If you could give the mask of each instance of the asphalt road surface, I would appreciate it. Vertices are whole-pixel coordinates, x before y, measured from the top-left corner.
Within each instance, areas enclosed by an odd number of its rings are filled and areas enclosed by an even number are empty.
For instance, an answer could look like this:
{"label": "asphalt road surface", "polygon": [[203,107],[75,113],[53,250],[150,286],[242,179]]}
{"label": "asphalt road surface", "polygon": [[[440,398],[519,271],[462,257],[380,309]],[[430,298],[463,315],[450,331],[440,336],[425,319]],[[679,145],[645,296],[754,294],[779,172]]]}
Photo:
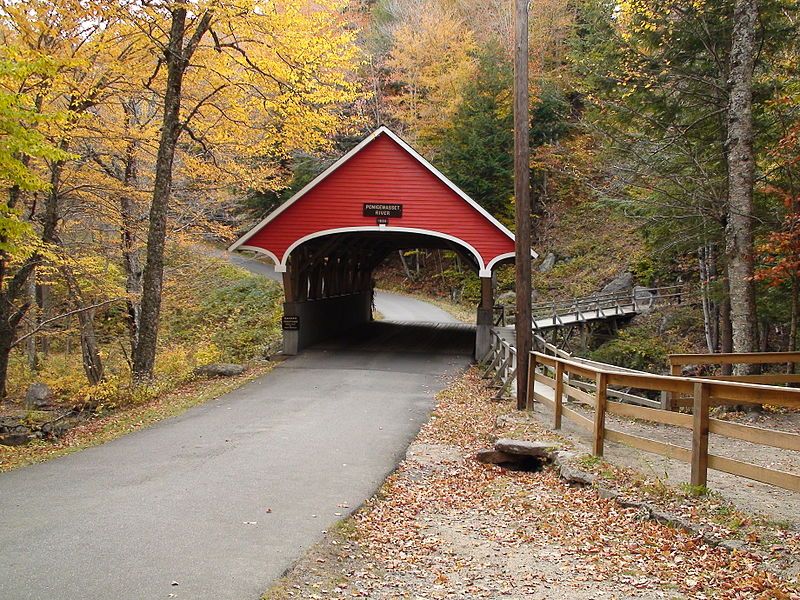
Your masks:
{"label": "asphalt road surface", "polygon": [[432,407],[434,393],[468,364],[474,334],[468,326],[454,324],[420,325],[379,322],[366,326],[343,341],[334,341],[286,361],[268,375],[218,399],[176,417],[95,448],[0,475],[0,598],[4,600],[123,600],[131,599],[254,600],[335,522],[370,496],[394,467]]}

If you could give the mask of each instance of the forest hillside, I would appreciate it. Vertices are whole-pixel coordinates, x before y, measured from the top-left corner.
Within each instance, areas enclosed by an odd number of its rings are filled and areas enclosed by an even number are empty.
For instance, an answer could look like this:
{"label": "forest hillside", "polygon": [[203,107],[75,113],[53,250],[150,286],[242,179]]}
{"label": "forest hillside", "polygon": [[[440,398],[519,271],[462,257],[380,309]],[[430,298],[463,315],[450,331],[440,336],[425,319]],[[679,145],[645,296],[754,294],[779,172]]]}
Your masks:
{"label": "forest hillside", "polygon": [[[0,395],[17,403],[33,381],[45,381],[68,403],[101,393],[128,399],[139,386],[155,386],[169,365],[262,357],[276,333],[279,290],[201,255],[198,242],[228,243],[270,212],[378,125],[392,128],[499,220],[513,228],[511,4],[501,0],[333,0],[261,2],[110,2],[106,0],[0,2],[0,178],[4,191],[0,227]],[[533,300],[550,302],[595,293],[620,276],[645,287],[682,284],[690,301],[661,317],[634,321],[636,335],[622,334],[612,347],[590,349],[608,360],[662,370],[667,351],[797,350],[800,255],[800,73],[797,1],[766,0],[747,13],[735,0],[682,2],[582,0],[542,0],[531,3],[529,68],[533,245],[541,257],[534,266]],[[413,249],[391,258],[379,273],[378,284],[437,296],[473,308],[479,293],[477,278],[450,252]],[[509,269],[498,275],[497,297],[512,289],[513,275]],[[242,315],[240,296],[259,309]],[[192,288],[200,271],[205,279],[202,292]]]}

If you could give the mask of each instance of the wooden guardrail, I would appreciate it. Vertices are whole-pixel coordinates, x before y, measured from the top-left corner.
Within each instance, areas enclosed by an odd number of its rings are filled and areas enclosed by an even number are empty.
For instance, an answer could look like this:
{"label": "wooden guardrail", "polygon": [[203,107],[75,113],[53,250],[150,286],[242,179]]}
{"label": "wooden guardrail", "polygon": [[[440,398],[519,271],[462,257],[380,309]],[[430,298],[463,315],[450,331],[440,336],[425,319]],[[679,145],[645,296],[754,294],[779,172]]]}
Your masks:
{"label": "wooden guardrail", "polygon": [[[504,340],[496,329],[492,329],[490,347],[488,353],[478,362],[483,369],[482,377],[491,379],[490,385],[499,387],[494,398],[499,399],[505,396],[509,390],[516,375],[516,367],[517,361],[516,350],[512,342]],[[537,333],[533,333],[533,339],[534,349],[549,355],[572,360],[585,364],[598,366],[620,371],[634,371],[581,358],[576,358],[566,351],[549,342]],[[661,406],[661,402],[625,391],[608,387],[607,395],[622,402],[657,408]],[[575,380],[572,385],[588,393],[594,393],[595,387],[594,383]]]}
{"label": "wooden guardrail", "polygon": [[[772,447],[800,451],[800,435],[723,421],[708,416],[713,400],[741,404],[751,403],[800,408],[800,390],[747,383],[650,374],[641,372],[616,370],[608,365],[590,364],[539,352],[532,352],[529,367],[529,408],[533,408],[533,400],[553,407],[553,427],[559,430],[565,417],[592,436],[592,453],[602,457],[606,439],[691,464],[691,485],[706,485],[709,468],[787,489],[800,492],[800,475],[789,473],[710,453],[708,449],[709,433]],[[606,426],[606,413],[686,428],[692,431],[692,443],[690,448],[615,430]],[[637,406],[609,400],[609,385],[691,396],[693,414],[684,414],[656,408]],[[565,405],[564,396],[594,410],[591,418]],[[594,382],[594,394],[574,385],[573,378],[583,378]],[[535,381],[553,390],[552,398],[535,390]],[[543,372],[537,372],[537,367],[542,367]]]}
{"label": "wooden guardrail", "polygon": [[491,329],[490,349],[481,362],[484,367],[482,378],[491,378],[490,384],[500,386],[494,398],[499,399],[505,395],[511,386],[516,376],[517,364],[517,352],[513,345],[502,337],[497,330]]}
{"label": "wooden guardrail", "polygon": [[[703,366],[719,365],[786,364],[800,363],[800,352],[758,352],[754,353],[729,353],[707,354],[669,354],[668,359],[672,375],[680,376],[683,367],[688,365]],[[800,383],[800,374],[788,373],[768,373],[764,374],[735,376],[703,376],[708,379],[771,384]]]}
{"label": "wooden guardrail", "polygon": [[[684,366],[750,365],[781,364],[791,364],[800,362],[800,352],[758,352],[754,353],[684,354],[669,354],[668,359],[672,376],[681,376]],[[800,383],[800,374],[791,373],[768,373],[752,375],[730,375],[726,376],[704,375],[699,377],[711,380],[773,385]],[[691,400],[674,394],[665,394],[665,408],[673,409],[691,405]],[[686,375],[691,377],[695,375]]]}

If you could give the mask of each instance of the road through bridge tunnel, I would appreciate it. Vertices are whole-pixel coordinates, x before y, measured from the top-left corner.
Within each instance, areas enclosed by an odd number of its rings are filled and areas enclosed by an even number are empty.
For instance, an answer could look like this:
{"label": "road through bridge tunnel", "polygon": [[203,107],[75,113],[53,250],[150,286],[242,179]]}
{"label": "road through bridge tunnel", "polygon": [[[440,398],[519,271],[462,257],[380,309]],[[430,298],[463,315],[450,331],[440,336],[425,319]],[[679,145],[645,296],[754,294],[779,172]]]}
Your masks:
{"label": "road through bridge tunnel", "polygon": [[373,271],[393,252],[412,249],[441,249],[455,251],[481,278],[482,299],[477,309],[476,355],[488,350],[493,305],[492,274],[496,267],[514,260],[514,235],[388,128],[381,127],[364,140],[234,243],[230,248],[256,251],[268,256],[283,275],[285,299],[283,325],[285,354],[295,354],[307,347],[371,321],[374,289]]}

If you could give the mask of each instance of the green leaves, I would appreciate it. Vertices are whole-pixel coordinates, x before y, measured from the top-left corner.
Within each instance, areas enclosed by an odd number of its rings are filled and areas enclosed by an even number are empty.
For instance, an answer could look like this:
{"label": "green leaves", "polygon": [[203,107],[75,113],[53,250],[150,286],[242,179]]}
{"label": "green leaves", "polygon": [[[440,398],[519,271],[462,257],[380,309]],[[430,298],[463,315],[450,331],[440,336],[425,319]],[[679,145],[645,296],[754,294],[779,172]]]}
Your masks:
{"label": "green leaves", "polygon": [[[50,160],[65,160],[69,155],[50,144],[40,130],[41,125],[62,121],[67,114],[45,115],[36,109],[36,94],[27,90],[29,80],[34,77],[45,77],[52,73],[55,67],[53,61],[43,56],[32,61],[6,57],[0,58],[0,184],[6,187],[14,186],[24,191],[33,191],[46,189],[48,183],[29,167],[29,159],[34,158]],[[1,218],[9,218],[5,210]],[[12,54],[7,49],[6,54]]]}

